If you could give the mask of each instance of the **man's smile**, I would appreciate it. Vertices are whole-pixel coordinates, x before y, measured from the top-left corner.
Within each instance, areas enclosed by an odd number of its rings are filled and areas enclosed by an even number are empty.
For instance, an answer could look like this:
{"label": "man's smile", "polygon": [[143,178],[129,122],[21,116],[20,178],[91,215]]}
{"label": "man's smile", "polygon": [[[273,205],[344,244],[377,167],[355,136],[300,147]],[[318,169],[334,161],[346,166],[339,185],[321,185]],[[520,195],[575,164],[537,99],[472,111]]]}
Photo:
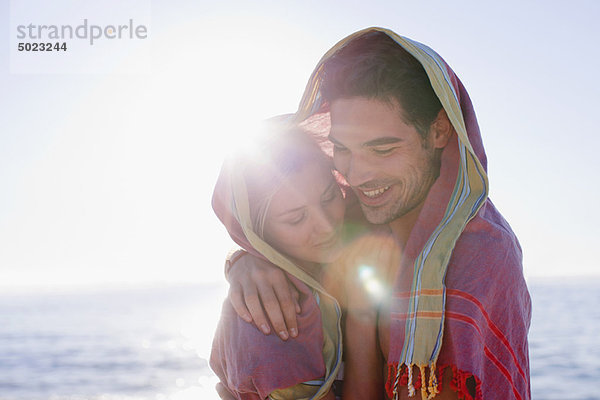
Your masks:
{"label": "man's smile", "polygon": [[357,195],[360,201],[364,206],[371,207],[378,207],[382,206],[387,203],[389,199],[394,194],[390,194],[394,191],[392,189],[394,185],[390,184],[382,185],[376,187],[369,187],[368,189],[357,187],[353,187],[354,191]]}
{"label": "man's smile", "polygon": [[362,191],[362,193],[366,196],[370,198],[374,198],[382,194],[390,188],[390,186],[387,186],[373,190],[366,191]]}

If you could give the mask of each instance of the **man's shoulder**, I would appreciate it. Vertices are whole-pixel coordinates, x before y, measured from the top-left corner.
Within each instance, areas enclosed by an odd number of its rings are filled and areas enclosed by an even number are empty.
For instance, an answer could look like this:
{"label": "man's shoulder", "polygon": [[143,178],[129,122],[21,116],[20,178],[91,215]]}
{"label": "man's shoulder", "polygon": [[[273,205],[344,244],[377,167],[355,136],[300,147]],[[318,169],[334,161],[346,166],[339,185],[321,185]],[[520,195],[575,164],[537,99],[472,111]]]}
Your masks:
{"label": "man's shoulder", "polygon": [[524,283],[521,248],[516,236],[506,221],[489,200],[488,200],[478,214],[467,225],[455,245],[448,269],[447,283],[451,286],[468,287],[474,285],[478,287],[491,285],[498,289],[502,288],[507,289],[515,285],[520,286]]}
{"label": "man's shoulder", "polygon": [[[450,297],[448,304],[450,308],[457,307],[456,298],[468,294],[468,298],[476,298],[478,304],[497,320],[508,324],[507,319],[514,318],[527,322],[530,317],[530,299],[523,273],[521,248],[515,235],[497,210],[488,202],[483,210],[469,223],[457,242],[450,260],[445,281]],[[508,293],[512,294],[509,298],[505,297]],[[503,312],[510,309],[510,313]]]}
{"label": "man's shoulder", "polygon": [[521,248],[517,238],[509,224],[495,207],[492,202],[488,199],[476,215],[466,226],[459,238],[455,247],[455,251],[459,251],[474,257],[489,256],[495,254],[507,256],[506,255],[512,254],[520,259],[521,255]]}

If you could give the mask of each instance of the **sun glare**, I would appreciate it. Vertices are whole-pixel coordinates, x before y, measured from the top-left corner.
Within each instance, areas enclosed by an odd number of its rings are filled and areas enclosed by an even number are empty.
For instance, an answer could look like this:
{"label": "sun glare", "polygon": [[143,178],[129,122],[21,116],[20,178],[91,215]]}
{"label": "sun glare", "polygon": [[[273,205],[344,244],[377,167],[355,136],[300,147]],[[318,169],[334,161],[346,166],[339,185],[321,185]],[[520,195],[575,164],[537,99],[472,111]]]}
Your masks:
{"label": "sun glare", "polygon": [[381,281],[376,275],[374,267],[366,265],[361,265],[358,269],[358,277],[367,292],[373,301],[377,301],[381,300],[385,294],[385,286]]}

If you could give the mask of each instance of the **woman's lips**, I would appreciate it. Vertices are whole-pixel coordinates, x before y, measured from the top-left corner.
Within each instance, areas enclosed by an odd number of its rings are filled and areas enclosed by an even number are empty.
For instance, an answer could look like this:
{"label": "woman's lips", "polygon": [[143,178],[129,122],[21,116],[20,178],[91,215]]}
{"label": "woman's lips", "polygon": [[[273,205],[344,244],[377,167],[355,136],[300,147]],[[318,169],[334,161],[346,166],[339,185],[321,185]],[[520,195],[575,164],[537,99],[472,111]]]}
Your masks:
{"label": "woman's lips", "polygon": [[339,235],[335,235],[317,244],[316,247],[323,248],[328,248],[334,246],[339,240]]}

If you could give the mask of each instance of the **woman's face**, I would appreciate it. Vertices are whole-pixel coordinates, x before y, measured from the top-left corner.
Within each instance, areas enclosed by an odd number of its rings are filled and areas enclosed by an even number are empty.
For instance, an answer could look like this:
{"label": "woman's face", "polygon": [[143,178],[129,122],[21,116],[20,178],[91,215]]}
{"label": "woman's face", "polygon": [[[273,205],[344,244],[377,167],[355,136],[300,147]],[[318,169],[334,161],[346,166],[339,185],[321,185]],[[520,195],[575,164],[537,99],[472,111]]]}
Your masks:
{"label": "woman's face", "polygon": [[267,212],[264,229],[264,238],[272,246],[301,264],[305,262],[320,263],[329,263],[335,259],[341,247],[341,229],[344,217],[345,207],[341,191],[332,174],[331,169],[322,163],[317,162],[305,166],[299,171],[289,175],[278,191],[274,194]]}

